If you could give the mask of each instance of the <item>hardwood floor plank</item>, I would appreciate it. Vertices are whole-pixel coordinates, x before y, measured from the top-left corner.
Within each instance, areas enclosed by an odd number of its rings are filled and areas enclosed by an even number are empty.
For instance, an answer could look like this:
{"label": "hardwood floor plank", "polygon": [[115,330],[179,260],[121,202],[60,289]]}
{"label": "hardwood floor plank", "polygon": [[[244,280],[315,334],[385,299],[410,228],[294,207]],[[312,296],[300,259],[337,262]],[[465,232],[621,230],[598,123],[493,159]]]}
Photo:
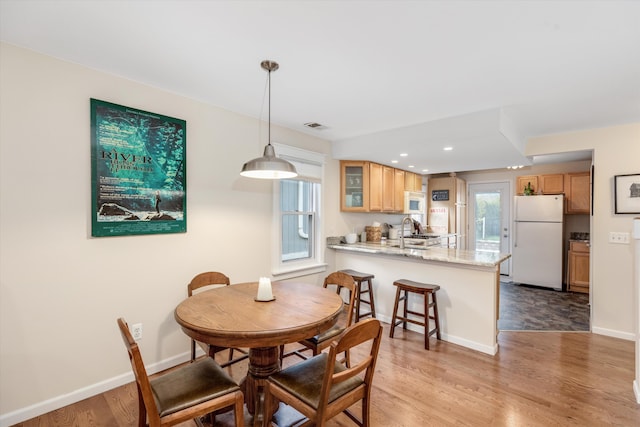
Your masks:
{"label": "hardwood floor plank", "polygon": [[[439,426],[587,426],[640,426],[640,406],[636,403],[632,388],[635,371],[633,342],[582,332],[501,332],[498,337],[500,349],[495,357],[449,343],[432,340],[431,351],[424,350],[423,334],[397,329],[395,339],[388,338],[388,324],[385,329],[372,390],[371,419],[373,426],[396,427]],[[137,393],[133,384],[129,384],[17,425],[20,427],[56,426],[135,426],[137,422]],[[277,419],[281,426],[293,426],[300,416],[291,409],[283,407],[278,413]],[[331,427],[354,426],[342,413],[327,424]],[[217,416],[215,426],[225,427],[234,425],[231,413]],[[231,375],[238,380],[246,373],[246,361],[231,367]],[[296,363],[301,359],[290,357],[285,359],[285,365]],[[195,426],[193,422],[185,422],[182,427]],[[246,425],[250,425],[251,417],[247,414]]]}

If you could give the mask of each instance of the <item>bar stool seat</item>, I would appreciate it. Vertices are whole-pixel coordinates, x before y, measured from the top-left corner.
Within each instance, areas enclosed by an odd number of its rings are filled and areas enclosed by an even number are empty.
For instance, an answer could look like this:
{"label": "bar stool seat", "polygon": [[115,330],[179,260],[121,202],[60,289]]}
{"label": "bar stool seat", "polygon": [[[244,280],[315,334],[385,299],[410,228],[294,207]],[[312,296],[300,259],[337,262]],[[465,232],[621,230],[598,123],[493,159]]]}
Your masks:
{"label": "bar stool seat", "polygon": [[[429,351],[429,337],[435,333],[438,340],[441,340],[441,337],[436,292],[440,289],[439,285],[428,284],[405,279],[399,279],[392,284],[397,287],[389,338],[393,338],[395,327],[403,323],[403,329],[407,330],[407,322],[425,327],[425,349]],[[408,309],[408,293],[422,294],[424,298],[424,313],[413,311]],[[404,305],[402,315],[397,314],[399,302],[404,300]],[[435,323],[435,328],[429,330],[429,319],[433,319]],[[413,318],[409,318],[408,314],[423,319],[424,321],[417,320]],[[433,308],[433,314],[429,313],[431,308]]]}
{"label": "bar stool seat", "polygon": [[[374,319],[376,317],[374,295],[372,285],[372,280],[375,276],[372,274],[359,272],[351,269],[344,269],[339,271],[354,277],[353,278],[357,285],[355,307],[355,322],[357,322],[361,319],[370,316]],[[361,312],[361,304],[367,304],[369,307],[369,311]],[[368,299],[362,299],[363,294],[368,294]],[[363,282],[366,282],[366,290],[363,286]]]}

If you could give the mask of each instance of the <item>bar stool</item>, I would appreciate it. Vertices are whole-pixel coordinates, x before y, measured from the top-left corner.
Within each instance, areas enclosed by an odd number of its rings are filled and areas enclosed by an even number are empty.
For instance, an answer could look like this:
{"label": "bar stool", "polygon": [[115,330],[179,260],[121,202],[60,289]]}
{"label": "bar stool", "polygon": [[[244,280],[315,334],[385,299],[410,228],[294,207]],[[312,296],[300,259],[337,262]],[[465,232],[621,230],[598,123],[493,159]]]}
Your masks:
{"label": "bar stool", "polygon": [[[340,271],[353,277],[357,285],[355,308],[356,314],[354,322],[358,322],[362,318],[369,316],[376,318],[374,297],[372,285],[372,280],[375,276],[373,274],[363,273],[349,269],[340,270]],[[360,308],[362,303],[369,305],[370,310],[367,312],[360,312]],[[362,299],[362,294],[368,294],[368,299]],[[366,289],[363,289],[362,283],[367,282]]]}
{"label": "bar stool", "polygon": [[[403,329],[407,330],[407,321],[425,327],[425,349],[429,351],[429,337],[435,333],[438,340],[441,340],[440,328],[437,303],[436,293],[441,287],[437,285],[433,285],[404,279],[394,281],[393,285],[397,287],[396,295],[389,337],[393,339],[395,327],[403,323]],[[424,313],[416,312],[408,309],[408,292],[424,295]],[[403,316],[397,314],[399,301],[404,301]],[[435,328],[429,331],[429,319],[435,320]],[[407,317],[409,314],[423,318],[424,322]],[[433,308],[433,315],[430,314],[430,308]]]}

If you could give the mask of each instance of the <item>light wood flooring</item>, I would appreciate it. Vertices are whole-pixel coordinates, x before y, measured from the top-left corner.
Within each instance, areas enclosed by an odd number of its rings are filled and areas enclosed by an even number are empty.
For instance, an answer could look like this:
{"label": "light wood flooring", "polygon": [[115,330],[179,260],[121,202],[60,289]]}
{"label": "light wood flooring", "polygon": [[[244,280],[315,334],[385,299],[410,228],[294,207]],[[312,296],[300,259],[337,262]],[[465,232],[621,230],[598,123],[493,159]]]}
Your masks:
{"label": "light wood flooring", "polygon": [[[498,338],[500,349],[495,357],[431,338],[431,352],[423,349],[423,335],[398,328],[394,339],[387,338],[389,325],[385,325],[385,333],[376,369],[372,394],[372,426],[399,426],[408,427],[431,426],[640,426],[640,406],[636,403],[632,388],[634,377],[634,342],[587,333],[559,332],[501,332]],[[134,384],[129,384],[17,425],[22,427],[43,426],[135,426],[137,422],[137,398]],[[290,425],[296,414],[283,407],[279,412],[278,425]],[[347,417],[340,413],[327,426],[354,426]],[[216,426],[232,426],[231,413],[216,416]],[[231,368],[232,375],[239,379],[246,371],[246,365],[238,364]],[[285,359],[285,366],[300,360],[293,356]],[[196,425],[190,422],[183,427]]]}

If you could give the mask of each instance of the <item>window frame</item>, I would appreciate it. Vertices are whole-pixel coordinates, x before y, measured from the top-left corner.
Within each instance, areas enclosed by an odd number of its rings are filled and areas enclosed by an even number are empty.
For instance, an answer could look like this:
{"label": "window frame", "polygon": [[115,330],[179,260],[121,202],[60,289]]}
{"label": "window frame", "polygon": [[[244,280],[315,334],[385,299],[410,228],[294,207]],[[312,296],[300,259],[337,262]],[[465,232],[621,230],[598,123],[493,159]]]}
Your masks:
{"label": "window frame", "polygon": [[326,158],[325,154],[276,143],[272,143],[279,157],[291,162],[295,165],[299,175],[289,180],[303,180],[318,183],[320,188],[316,196],[315,224],[313,244],[311,257],[298,260],[282,261],[282,238],[283,234],[281,205],[280,180],[274,180],[273,185],[272,244],[272,275],[279,280],[318,273],[326,271],[327,265],[324,260],[324,248],[322,244],[324,237],[323,217],[324,181]]}

